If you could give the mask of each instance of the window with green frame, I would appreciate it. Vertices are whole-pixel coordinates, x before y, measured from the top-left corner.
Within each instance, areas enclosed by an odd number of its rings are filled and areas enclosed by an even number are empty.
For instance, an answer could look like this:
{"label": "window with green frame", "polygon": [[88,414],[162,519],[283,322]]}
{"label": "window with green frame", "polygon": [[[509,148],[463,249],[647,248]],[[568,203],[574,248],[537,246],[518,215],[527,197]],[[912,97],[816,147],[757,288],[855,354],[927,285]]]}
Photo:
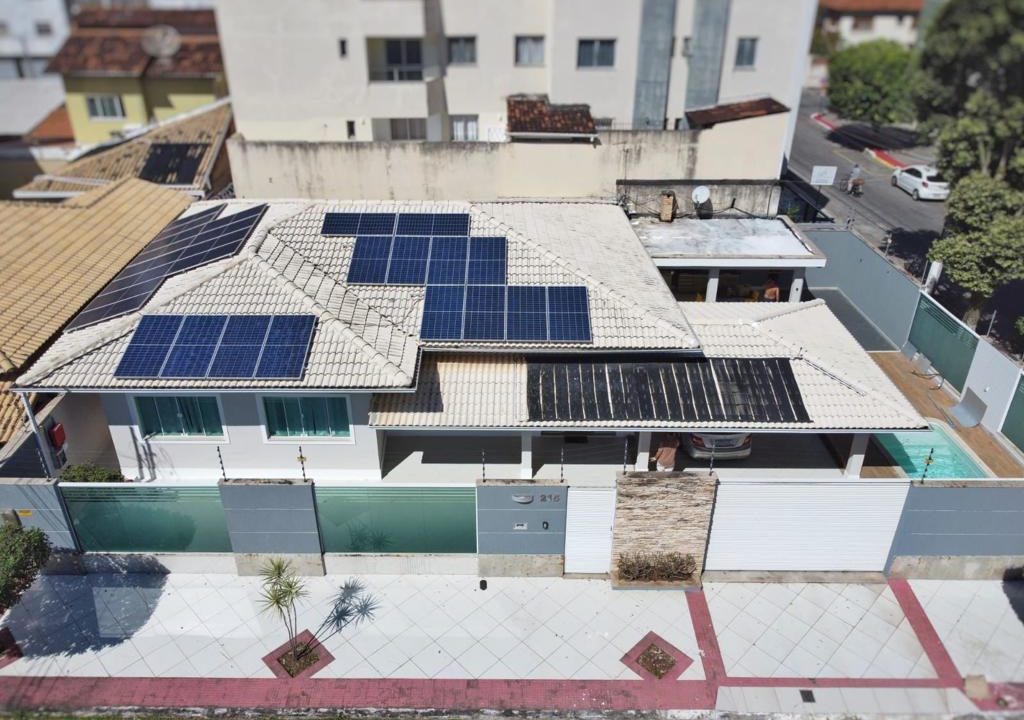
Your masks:
{"label": "window with green frame", "polygon": [[140,396],[135,398],[142,434],[146,437],[158,437],[223,436],[223,427],[216,398],[209,396]]}
{"label": "window with green frame", "polygon": [[289,437],[321,437],[350,438],[351,432],[347,400],[343,397],[263,397],[268,438]]}

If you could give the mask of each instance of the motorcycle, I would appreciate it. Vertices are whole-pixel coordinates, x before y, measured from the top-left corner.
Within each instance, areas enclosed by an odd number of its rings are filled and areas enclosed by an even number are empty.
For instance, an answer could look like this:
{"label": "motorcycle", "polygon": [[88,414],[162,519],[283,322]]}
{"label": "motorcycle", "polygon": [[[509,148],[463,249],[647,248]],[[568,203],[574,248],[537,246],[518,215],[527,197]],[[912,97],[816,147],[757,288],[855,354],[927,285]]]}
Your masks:
{"label": "motorcycle", "polygon": [[847,184],[847,194],[848,194],[854,197],[861,197],[863,194],[863,190],[865,182],[863,178],[856,178],[858,179],[850,180]]}

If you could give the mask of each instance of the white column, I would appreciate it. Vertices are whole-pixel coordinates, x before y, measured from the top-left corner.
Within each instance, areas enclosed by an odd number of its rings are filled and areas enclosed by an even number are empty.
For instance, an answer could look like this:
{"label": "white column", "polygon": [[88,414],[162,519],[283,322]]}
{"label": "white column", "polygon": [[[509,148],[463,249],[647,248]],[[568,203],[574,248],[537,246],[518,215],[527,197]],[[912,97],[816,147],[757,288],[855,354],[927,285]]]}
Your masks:
{"label": "white column", "polygon": [[804,280],[805,272],[804,268],[795,268],[793,271],[793,278],[790,290],[789,298],[789,302],[798,302],[801,300],[804,284]]}
{"label": "white column", "polygon": [[716,268],[710,270],[709,273],[705,297],[705,302],[716,302],[720,275],[720,270]]}
{"label": "white column", "polygon": [[636,462],[634,466],[634,470],[644,471],[648,470],[649,464],[651,441],[651,432],[640,432],[638,439],[638,446]]}
{"label": "white column", "polygon": [[845,477],[856,478],[860,478],[870,435],[866,433],[861,433],[854,435],[844,474]]}
{"label": "white column", "polygon": [[928,267],[928,271],[925,279],[924,286],[925,293],[931,295],[934,288],[941,276],[944,267],[942,261],[931,261]]}
{"label": "white column", "polygon": [[530,432],[521,432],[521,446],[520,479],[529,479],[533,477],[532,450],[532,440],[533,434]]}
{"label": "white column", "polygon": [[56,465],[51,452],[51,448],[49,439],[38,423],[29,401],[25,393],[18,393],[21,400],[32,430],[37,439],[44,464],[48,474],[52,479],[57,477]]}

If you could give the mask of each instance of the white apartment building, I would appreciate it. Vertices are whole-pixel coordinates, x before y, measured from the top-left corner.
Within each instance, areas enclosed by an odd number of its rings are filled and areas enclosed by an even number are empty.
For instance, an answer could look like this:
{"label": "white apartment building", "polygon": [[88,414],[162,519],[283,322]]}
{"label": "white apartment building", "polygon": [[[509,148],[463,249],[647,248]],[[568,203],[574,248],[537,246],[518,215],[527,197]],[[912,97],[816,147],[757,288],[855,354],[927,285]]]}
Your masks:
{"label": "white apartment building", "polygon": [[[308,0],[283,4],[276,0],[218,0],[218,22],[238,131],[248,141],[506,140],[506,99],[514,94],[546,95],[553,104],[588,104],[598,129],[686,129],[686,111],[768,96],[792,108],[798,104],[816,6],[814,0],[388,0]],[[785,145],[788,150],[795,118],[791,115]]]}
{"label": "white apartment building", "polygon": [[43,74],[48,61],[59,49],[69,34],[69,13],[67,0],[0,0],[0,78],[36,77]]}

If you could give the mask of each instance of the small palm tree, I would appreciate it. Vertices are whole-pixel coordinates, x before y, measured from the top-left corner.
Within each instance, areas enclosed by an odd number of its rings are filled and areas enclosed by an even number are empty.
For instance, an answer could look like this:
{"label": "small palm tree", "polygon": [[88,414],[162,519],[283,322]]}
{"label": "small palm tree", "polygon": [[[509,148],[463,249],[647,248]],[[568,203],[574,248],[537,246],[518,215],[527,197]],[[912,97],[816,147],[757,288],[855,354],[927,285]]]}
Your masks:
{"label": "small palm tree", "polygon": [[261,603],[264,611],[278,615],[284,623],[288,636],[290,653],[293,659],[297,659],[300,655],[297,638],[298,634],[297,602],[308,594],[304,583],[293,572],[289,561],[279,558],[275,558],[268,561],[261,572],[263,587],[261,594]]}

